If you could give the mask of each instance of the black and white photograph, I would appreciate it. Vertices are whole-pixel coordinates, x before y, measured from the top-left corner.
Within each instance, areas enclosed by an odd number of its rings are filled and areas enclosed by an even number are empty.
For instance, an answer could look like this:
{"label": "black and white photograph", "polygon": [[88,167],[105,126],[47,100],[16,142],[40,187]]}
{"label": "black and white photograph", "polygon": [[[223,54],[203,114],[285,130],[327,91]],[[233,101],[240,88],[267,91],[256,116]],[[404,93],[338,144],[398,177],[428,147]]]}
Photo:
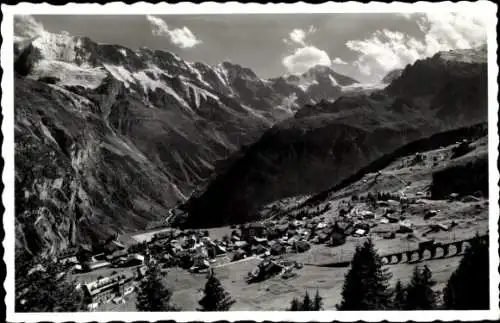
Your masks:
{"label": "black and white photograph", "polygon": [[498,107],[496,22],[497,5],[489,1],[451,3],[347,4],[199,4],[159,5],[115,3],[111,6],[28,4],[2,7],[2,131],[4,230],[6,307],[9,321],[70,320],[222,319],[359,320],[402,320],[500,319],[498,291]]}

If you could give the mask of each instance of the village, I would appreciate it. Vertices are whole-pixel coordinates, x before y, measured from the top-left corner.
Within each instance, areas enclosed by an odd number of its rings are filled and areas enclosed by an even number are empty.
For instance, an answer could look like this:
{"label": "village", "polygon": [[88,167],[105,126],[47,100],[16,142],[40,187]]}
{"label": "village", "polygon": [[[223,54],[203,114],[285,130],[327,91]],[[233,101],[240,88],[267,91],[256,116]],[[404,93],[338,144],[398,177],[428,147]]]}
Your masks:
{"label": "village", "polygon": [[[65,253],[57,260],[70,273],[70,277],[84,294],[88,310],[97,310],[108,304],[123,304],[134,291],[137,284],[143,276],[149,263],[158,263],[165,274],[173,267],[184,270],[194,275],[203,274],[212,269],[248,260],[259,260],[258,265],[243,278],[249,284],[256,283],[276,276],[285,280],[298,275],[305,264],[293,259],[293,255],[305,253],[315,246],[326,248],[334,248],[344,245],[348,239],[358,239],[368,236],[388,240],[399,238],[414,241],[402,250],[418,249],[420,245],[433,243],[433,239],[426,237],[435,233],[452,231],[459,223],[449,220],[446,225],[441,221],[434,222],[433,218],[439,218],[439,210],[429,208],[425,199],[425,193],[418,192],[415,197],[409,198],[399,194],[383,193],[361,195],[339,200],[337,204],[329,203],[311,208],[302,207],[288,211],[286,216],[276,219],[270,218],[266,220],[229,227],[226,234],[216,237],[212,237],[209,230],[183,230],[176,228],[166,228],[152,235],[150,239],[126,246],[115,239],[108,239],[98,254],[84,248]],[[452,203],[461,199],[476,202],[474,208],[477,213],[483,212],[487,206],[480,198],[472,196],[460,197],[456,194],[451,194],[447,203]],[[339,259],[339,263],[346,263],[346,259]]]}
{"label": "village", "polygon": [[[162,227],[140,233],[110,237],[100,246],[92,250],[83,246],[69,250],[57,259],[63,270],[61,274],[74,282],[84,295],[88,310],[108,309],[130,301],[138,283],[144,275],[149,264],[158,264],[166,277],[174,269],[191,275],[200,276],[214,269],[230,268],[247,261],[246,274],[238,278],[248,285],[276,278],[286,281],[312,270],[310,266],[344,267],[348,266],[356,245],[367,236],[374,240],[382,257],[389,264],[395,255],[400,263],[403,253],[407,253],[407,264],[425,259],[434,259],[437,251],[436,246],[446,245],[439,257],[443,258],[461,254],[463,244],[453,244],[459,237],[464,241],[479,233],[487,235],[487,223],[488,201],[480,191],[472,194],[450,193],[445,198],[435,199],[431,196],[429,179],[410,182],[411,176],[420,176],[418,171],[429,173],[441,160],[450,158],[465,143],[457,142],[454,149],[439,149],[422,154],[418,153],[397,160],[383,170],[367,174],[362,179],[318,203],[309,197],[295,200],[277,201],[261,209],[261,221],[210,229],[183,229],[170,226],[166,222]],[[408,167],[414,167],[410,176],[402,176]],[[168,217],[183,216],[180,212],[171,211]],[[415,250],[419,256],[415,259],[411,256]],[[483,143],[479,142],[477,148],[483,148]],[[360,195],[355,192],[369,192]]]}

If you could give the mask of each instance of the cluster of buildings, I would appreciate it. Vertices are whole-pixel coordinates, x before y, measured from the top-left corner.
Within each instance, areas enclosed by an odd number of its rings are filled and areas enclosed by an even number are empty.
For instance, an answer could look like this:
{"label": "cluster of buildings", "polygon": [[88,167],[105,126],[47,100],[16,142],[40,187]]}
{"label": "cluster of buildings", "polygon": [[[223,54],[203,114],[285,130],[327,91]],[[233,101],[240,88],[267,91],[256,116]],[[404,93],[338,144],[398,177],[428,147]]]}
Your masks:
{"label": "cluster of buildings", "polygon": [[212,240],[206,233],[190,231],[186,232],[174,229],[171,229],[155,235],[149,243],[148,248],[154,261],[158,261],[164,264],[165,267],[174,266],[178,266],[194,272],[207,270],[213,264],[217,262],[227,261],[228,251],[225,243]]}
{"label": "cluster of buildings", "polygon": [[59,255],[57,260],[60,265],[65,268],[65,272],[80,273],[86,273],[106,268],[125,268],[136,267],[137,271],[125,270],[115,270],[110,274],[105,277],[99,277],[94,280],[77,284],[77,288],[83,293],[86,304],[88,304],[88,310],[95,310],[101,305],[112,301],[116,303],[125,301],[124,297],[133,292],[136,279],[140,279],[146,269],[145,265],[147,256],[129,251],[125,246],[115,241],[109,241],[97,253],[82,245],[79,249],[70,249]]}
{"label": "cluster of buildings", "polygon": [[124,297],[133,292],[135,288],[135,282],[138,277],[137,274],[133,274],[129,272],[124,272],[120,273],[116,273],[107,277],[100,278],[96,280],[82,284],[79,287],[83,294],[86,303],[89,310],[96,310],[100,305],[108,303],[112,301],[116,303],[124,302]]}
{"label": "cluster of buildings", "polygon": [[58,263],[69,269],[73,272],[88,272],[104,268],[110,268],[127,267],[144,265],[146,260],[144,255],[129,252],[123,245],[115,241],[111,241],[104,246],[102,252],[94,253],[88,248],[82,246],[78,249],[69,249],[62,254],[57,258]]}

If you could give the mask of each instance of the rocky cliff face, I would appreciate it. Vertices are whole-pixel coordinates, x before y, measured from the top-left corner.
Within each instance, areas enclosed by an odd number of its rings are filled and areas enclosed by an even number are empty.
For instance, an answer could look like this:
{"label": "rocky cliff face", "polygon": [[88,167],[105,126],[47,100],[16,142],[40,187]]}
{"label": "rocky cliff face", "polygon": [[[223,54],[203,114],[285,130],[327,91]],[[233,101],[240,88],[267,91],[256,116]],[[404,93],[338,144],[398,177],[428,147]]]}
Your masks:
{"label": "rocky cliff face", "polygon": [[317,192],[339,183],[362,167],[408,143],[433,134],[487,121],[487,78],[486,53],[484,48],[470,50],[439,53],[431,58],[419,61],[405,69],[387,88],[357,95],[342,97],[332,102],[325,101],[298,111],[295,116],[279,123],[269,130],[225,173],[212,182],[204,193],[189,200],[183,208],[189,212],[189,226],[213,226],[231,223],[237,223],[255,219],[258,207],[280,198]]}
{"label": "rocky cliff face", "polygon": [[[174,54],[145,48],[134,50],[118,45],[98,44],[87,38],[61,34],[44,33],[35,39],[17,39],[15,46],[16,206],[18,246],[31,250],[56,252],[73,243],[95,243],[113,233],[142,229],[151,221],[167,217],[169,208],[187,199],[197,188],[204,187],[214,175],[227,167],[226,159],[257,140],[273,124],[290,116],[303,104],[314,102],[316,96],[284,79],[268,80],[259,79],[251,69],[227,62],[212,66],[184,61]],[[320,77],[320,71],[310,78]],[[321,91],[328,92],[326,84]]]}

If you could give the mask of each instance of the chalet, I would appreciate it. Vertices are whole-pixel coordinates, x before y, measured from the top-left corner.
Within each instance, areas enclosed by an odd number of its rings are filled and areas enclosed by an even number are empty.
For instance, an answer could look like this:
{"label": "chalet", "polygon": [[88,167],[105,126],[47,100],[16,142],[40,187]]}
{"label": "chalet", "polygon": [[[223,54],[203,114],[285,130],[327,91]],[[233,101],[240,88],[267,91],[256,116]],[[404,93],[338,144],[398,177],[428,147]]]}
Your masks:
{"label": "chalet", "polygon": [[113,298],[118,297],[125,295],[125,291],[130,289],[133,283],[134,276],[130,274],[118,274],[112,276],[106,277],[83,285],[82,289],[84,293],[86,302],[89,304],[104,304],[110,302]]}
{"label": "chalet", "polygon": [[236,248],[243,248],[247,247],[248,243],[245,241],[236,241],[234,244]]}
{"label": "chalet", "polygon": [[316,228],[319,229],[323,229],[327,227],[327,224],[322,222],[318,223]]}
{"label": "chalet", "polygon": [[93,261],[84,263],[83,267],[85,271],[93,271],[98,269],[107,268],[111,267],[111,263],[107,261],[101,260],[99,261]]}
{"label": "chalet", "polygon": [[211,256],[214,257],[218,255],[226,254],[228,252],[227,251],[224,247],[217,243],[216,243],[209,238],[208,237],[204,237],[202,242]]}
{"label": "chalet", "polygon": [[359,212],[359,215],[365,219],[373,219],[375,216],[373,212],[366,210],[364,210]]}
{"label": "chalet", "polygon": [[264,237],[261,237],[253,236],[253,239],[254,243],[258,244],[267,245],[268,243],[268,239]]}
{"label": "chalet", "polygon": [[127,256],[127,251],[125,250],[117,250],[111,254],[107,256],[106,255],[106,260],[111,262],[111,261],[119,259],[119,258]]}
{"label": "chalet", "polygon": [[92,257],[93,261],[101,261],[106,259],[106,254],[104,253],[97,253],[99,254],[94,254]]}
{"label": "chalet", "polygon": [[145,258],[143,255],[137,254],[132,254],[128,256],[127,260],[127,264],[130,266],[144,265],[145,263]]}
{"label": "chalet", "polygon": [[233,261],[235,261],[243,259],[247,256],[247,254],[244,250],[240,249],[236,249],[233,254],[232,262]]}
{"label": "chalet", "polygon": [[354,236],[360,237],[366,235],[367,233],[368,232],[364,229],[358,228],[360,229],[356,229],[354,233]]}
{"label": "chalet", "polygon": [[120,250],[125,250],[126,248],[123,244],[117,241],[113,240],[105,244],[104,248],[104,252],[108,255]]}
{"label": "chalet", "polygon": [[72,264],[78,264],[79,262],[77,258],[77,252],[75,251],[71,252],[67,252],[63,254],[57,259],[58,263],[63,264],[61,265]]}

